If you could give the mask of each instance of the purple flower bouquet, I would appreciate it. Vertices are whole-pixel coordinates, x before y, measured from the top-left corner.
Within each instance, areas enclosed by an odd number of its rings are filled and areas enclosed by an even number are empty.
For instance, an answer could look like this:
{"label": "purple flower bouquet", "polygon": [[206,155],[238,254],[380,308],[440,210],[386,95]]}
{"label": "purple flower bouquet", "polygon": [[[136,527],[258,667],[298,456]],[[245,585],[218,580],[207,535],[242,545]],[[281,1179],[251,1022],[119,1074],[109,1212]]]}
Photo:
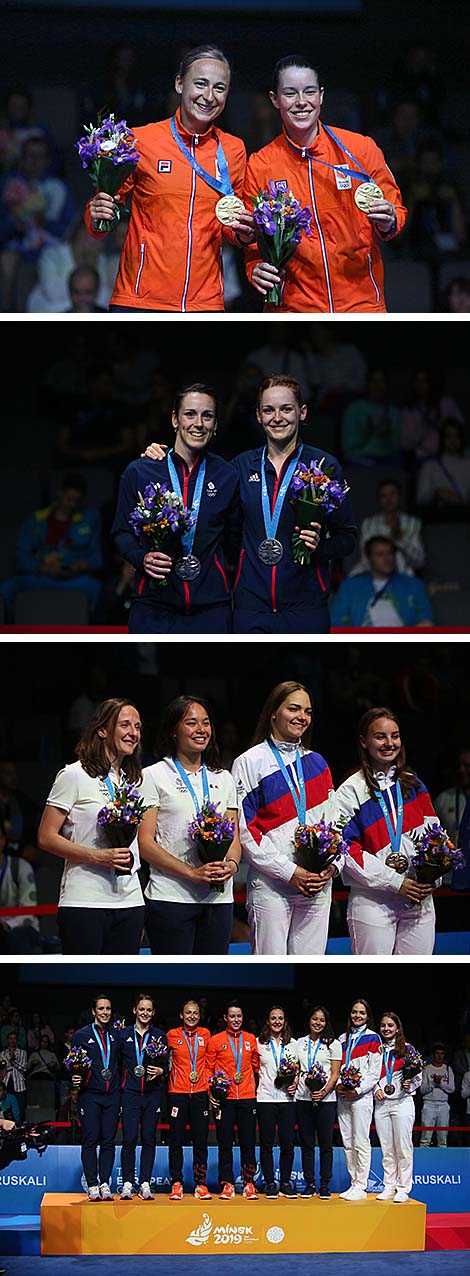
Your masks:
{"label": "purple flower bouquet", "polygon": [[326,1071],[322,1065],[315,1063],[302,1075],[306,1086],[310,1090],[313,1102],[316,1101],[314,1097],[316,1093],[322,1090],[326,1084],[328,1079]]}
{"label": "purple flower bouquet", "polygon": [[[145,812],[148,808],[139,796],[137,786],[125,779],[120,784],[115,786],[114,798],[98,811],[97,823],[109,846],[114,847],[130,847],[136,836],[139,825]],[[128,875],[131,871],[130,866],[128,870],[114,869],[117,875]]]}
{"label": "purple flower bouquet", "polygon": [[88,1055],[84,1047],[80,1047],[74,1046],[69,1052],[64,1059],[64,1066],[72,1075],[79,1075],[83,1079],[85,1078],[92,1066],[92,1060]]}
{"label": "purple flower bouquet", "polygon": [[343,842],[341,827],[344,822],[340,821],[337,826],[331,822],[327,824],[323,816],[319,823],[311,826],[305,824],[297,826],[294,835],[295,852],[294,857],[296,863],[307,871],[317,873],[328,868],[342,852],[346,852],[348,846]]}
{"label": "purple flower bouquet", "polygon": [[145,1047],[145,1052],[146,1062],[152,1066],[160,1067],[165,1071],[169,1061],[169,1049],[165,1041],[161,1038],[157,1038],[150,1036]]}
{"label": "purple flower bouquet", "polygon": [[223,1070],[215,1070],[213,1074],[209,1077],[208,1082],[209,1090],[212,1097],[219,1103],[223,1102],[226,1098],[231,1084],[231,1080]]}
{"label": "purple flower bouquet", "polygon": [[[167,541],[188,531],[194,523],[194,516],[184,506],[179,496],[164,483],[151,483],[145,488],[143,494],[139,492],[138,501],[129,518],[129,524],[137,537],[144,536],[152,550],[162,550]],[[166,577],[161,580],[152,580],[150,585],[163,586],[167,584]]]}
{"label": "purple flower bouquet", "polygon": [[423,1059],[421,1055],[410,1043],[406,1043],[405,1053],[403,1061],[402,1072],[402,1077],[403,1081],[411,1079],[421,1072],[424,1065]]}
{"label": "purple flower bouquet", "polygon": [[[350,489],[345,480],[341,483],[332,477],[332,469],[323,469],[325,457],[318,461],[311,460],[309,464],[300,463],[295,472],[292,479],[289,499],[295,510],[296,521],[301,530],[308,529],[313,521],[323,525],[326,517],[340,507]],[[309,565],[312,553],[301,539],[299,533],[294,532],[292,539],[293,560],[302,565]]]}
{"label": "purple flower bouquet", "polygon": [[[97,125],[84,126],[85,136],[81,137],[75,145],[82,163],[82,167],[87,171],[95,188],[114,197],[119,189],[138,163],[140,156],[134,146],[134,135],[124,120],[116,122],[113,113],[103,118],[100,113]],[[119,204],[115,201],[115,213],[112,221],[101,220],[98,225],[99,231],[108,231],[114,229],[121,216]]]}
{"label": "purple flower bouquet", "polygon": [[[228,850],[233,840],[235,829],[234,822],[218,812],[217,808],[219,804],[206,801],[196,814],[195,818],[188,827],[188,832],[191,840],[195,842],[200,860],[205,864],[224,860]],[[212,884],[210,889],[219,892],[224,891],[224,884]]]}
{"label": "purple flower bouquet", "polygon": [[355,1064],[350,1064],[347,1066],[343,1067],[340,1073],[340,1084],[345,1087],[345,1089],[352,1091],[356,1090],[360,1083],[360,1070]]}
{"label": "purple flower bouquet", "polygon": [[455,870],[464,866],[465,862],[462,852],[454,847],[446,831],[436,822],[420,834],[416,831],[409,834],[416,848],[416,853],[412,858],[411,862],[415,870],[417,881],[421,883],[433,884],[441,877],[451,869]]}
{"label": "purple flower bouquet", "polygon": [[113,1022],[113,1028],[117,1031],[124,1029],[126,1027],[125,1023],[125,1019],[118,1017]]}
{"label": "purple flower bouquet", "polygon": [[296,1079],[298,1069],[295,1061],[286,1057],[280,1061],[274,1081],[275,1087],[279,1089],[289,1088]]}
{"label": "purple flower bouquet", "polygon": [[[269,180],[268,187],[263,191],[259,191],[257,197],[252,199],[254,206],[254,217],[256,240],[263,259],[280,270],[291,258],[300,244],[303,232],[309,237],[312,217],[310,207],[302,208],[290,190],[286,190],[278,183]],[[265,300],[268,304],[280,305],[282,297],[282,284],[276,284],[269,291]]]}

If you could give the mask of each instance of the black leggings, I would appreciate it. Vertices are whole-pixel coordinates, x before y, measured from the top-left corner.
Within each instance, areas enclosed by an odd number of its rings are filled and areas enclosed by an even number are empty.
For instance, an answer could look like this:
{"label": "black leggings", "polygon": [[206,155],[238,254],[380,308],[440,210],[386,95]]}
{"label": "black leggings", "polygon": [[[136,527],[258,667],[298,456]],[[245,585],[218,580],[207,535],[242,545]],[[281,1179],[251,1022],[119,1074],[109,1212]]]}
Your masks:
{"label": "black leggings", "polygon": [[332,1176],[333,1162],[333,1151],[332,1146],[334,1125],[336,1112],[336,1103],[323,1101],[317,1104],[311,1100],[295,1102],[301,1152],[303,1174],[306,1182],[315,1183],[314,1152],[316,1134],[320,1151],[320,1186],[328,1186]]}
{"label": "black leggings", "polygon": [[144,922],[144,906],[128,908],[88,908],[84,907],[58,907],[58,923],[62,955],[82,954],[123,955],[139,953]]}
{"label": "black leggings", "polygon": [[177,1181],[182,1182],[183,1174],[183,1148],[186,1127],[189,1123],[193,1148],[193,1176],[195,1185],[205,1183],[207,1168],[207,1152],[209,1117],[209,1106],[208,1093],[204,1091],[191,1096],[187,1093],[168,1092],[169,1131],[169,1167],[171,1184]]}
{"label": "black leggings", "polygon": [[219,1179],[221,1184],[234,1183],[233,1156],[234,1131],[237,1127],[239,1141],[241,1169],[244,1184],[252,1182],[256,1171],[255,1143],[256,1125],[256,1108],[255,1099],[223,1100],[220,1111],[220,1118],[216,1120],[217,1137],[219,1148]]}
{"label": "black leggings", "polygon": [[294,1154],[295,1124],[296,1115],[294,1102],[260,1102],[257,1106],[257,1110],[260,1140],[260,1160],[263,1176],[266,1183],[274,1182],[273,1146],[277,1127],[279,1136],[280,1156],[280,1180],[282,1184],[290,1181],[292,1170]]}

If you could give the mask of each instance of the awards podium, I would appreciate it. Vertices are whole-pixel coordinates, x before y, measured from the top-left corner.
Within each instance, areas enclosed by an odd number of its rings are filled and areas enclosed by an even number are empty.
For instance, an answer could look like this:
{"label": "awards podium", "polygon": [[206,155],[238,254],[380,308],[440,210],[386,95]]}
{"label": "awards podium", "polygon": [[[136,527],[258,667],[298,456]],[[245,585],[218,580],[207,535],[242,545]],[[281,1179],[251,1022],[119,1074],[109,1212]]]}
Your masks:
{"label": "awards podium", "polygon": [[268,1201],[262,1196],[252,1203],[239,1196],[226,1203],[215,1197],[209,1202],[199,1202],[189,1194],[180,1202],[170,1202],[167,1195],[158,1195],[149,1203],[138,1198],[122,1203],[117,1196],[111,1202],[90,1202],[81,1194],[45,1193],[41,1206],[41,1251],[42,1255],[187,1254],[196,1252],[208,1254],[255,1253],[377,1253],[425,1250],[426,1205],[412,1200],[400,1205],[391,1202],[379,1203],[372,1194],[364,1201],[348,1203],[333,1195],[329,1201],[276,1198]]}

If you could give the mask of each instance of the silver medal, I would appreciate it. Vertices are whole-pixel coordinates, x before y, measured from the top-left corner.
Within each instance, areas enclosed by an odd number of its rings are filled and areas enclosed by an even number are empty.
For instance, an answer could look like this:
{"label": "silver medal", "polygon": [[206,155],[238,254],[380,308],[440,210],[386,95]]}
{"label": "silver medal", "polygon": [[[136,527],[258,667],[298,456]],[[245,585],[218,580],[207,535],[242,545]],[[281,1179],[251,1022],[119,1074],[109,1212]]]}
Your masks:
{"label": "silver medal", "polygon": [[260,543],[258,550],[258,556],[263,563],[267,565],[275,565],[282,559],[284,551],[282,543],[275,538],[268,538]]}
{"label": "silver medal", "polygon": [[192,554],[182,556],[176,563],[174,570],[179,579],[186,581],[193,580],[198,577],[201,571],[201,564],[198,558]]}

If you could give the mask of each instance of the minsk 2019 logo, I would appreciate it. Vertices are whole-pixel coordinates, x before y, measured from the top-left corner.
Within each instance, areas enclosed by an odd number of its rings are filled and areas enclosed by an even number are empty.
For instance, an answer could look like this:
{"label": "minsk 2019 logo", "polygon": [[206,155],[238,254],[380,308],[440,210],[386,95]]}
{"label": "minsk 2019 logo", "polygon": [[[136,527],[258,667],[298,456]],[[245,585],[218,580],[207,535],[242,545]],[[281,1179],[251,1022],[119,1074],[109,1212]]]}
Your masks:
{"label": "minsk 2019 logo", "polygon": [[212,1231],[213,1225],[209,1216],[205,1212],[203,1215],[203,1221],[198,1228],[194,1229],[186,1239],[187,1242],[196,1247],[206,1244]]}
{"label": "minsk 2019 logo", "polygon": [[234,1225],[214,1226],[213,1222],[208,1214],[204,1213],[202,1217],[203,1221],[199,1226],[191,1231],[190,1235],[186,1238],[186,1242],[196,1247],[207,1244],[210,1237],[215,1245],[232,1246],[239,1246],[243,1244],[254,1244],[259,1238],[253,1234],[253,1227],[245,1225]]}

